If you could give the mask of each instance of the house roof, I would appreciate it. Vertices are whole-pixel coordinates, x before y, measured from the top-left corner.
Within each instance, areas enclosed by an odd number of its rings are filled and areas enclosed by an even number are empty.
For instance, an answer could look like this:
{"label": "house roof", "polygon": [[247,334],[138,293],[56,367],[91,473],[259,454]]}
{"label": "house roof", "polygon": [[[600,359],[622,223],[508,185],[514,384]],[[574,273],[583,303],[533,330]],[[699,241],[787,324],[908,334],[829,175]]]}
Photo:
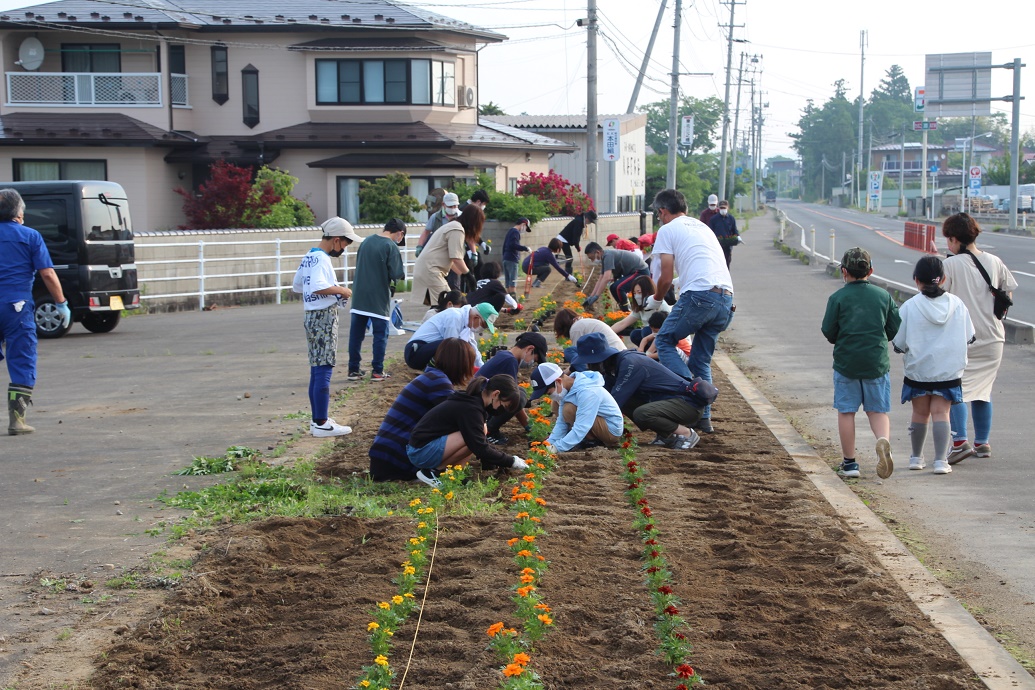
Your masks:
{"label": "house roof", "polygon": [[496,42],[507,38],[501,34],[419,8],[384,0],[360,0],[340,4],[323,0],[183,0],[128,0],[119,4],[102,0],[59,0],[49,3],[32,5],[0,12],[0,28],[56,28],[97,24],[118,29],[130,27],[139,29],[172,28],[217,29],[221,31],[288,28],[296,31],[304,27],[340,29],[344,27],[368,29],[386,29],[445,30],[474,36],[482,40]]}
{"label": "house roof", "polygon": [[448,156],[436,154],[412,153],[393,154],[390,158],[372,153],[355,154],[351,153],[307,163],[308,167],[315,168],[382,168],[394,166],[410,169],[430,168],[466,170],[496,166],[495,162],[459,156]]}
{"label": "house roof", "polygon": [[[491,116],[483,116],[482,121],[486,120],[511,127],[523,129],[554,130],[585,130],[587,126],[587,117],[582,115],[493,115]],[[604,120],[616,118],[622,122],[631,121],[645,116],[641,112],[632,114],[598,115],[598,129]]]}
{"label": "house roof", "polygon": [[0,116],[0,146],[6,145],[23,146],[28,144],[36,146],[99,145],[134,146],[193,146],[198,140],[198,136],[188,132],[170,132],[122,114],[42,113],[13,113]]}

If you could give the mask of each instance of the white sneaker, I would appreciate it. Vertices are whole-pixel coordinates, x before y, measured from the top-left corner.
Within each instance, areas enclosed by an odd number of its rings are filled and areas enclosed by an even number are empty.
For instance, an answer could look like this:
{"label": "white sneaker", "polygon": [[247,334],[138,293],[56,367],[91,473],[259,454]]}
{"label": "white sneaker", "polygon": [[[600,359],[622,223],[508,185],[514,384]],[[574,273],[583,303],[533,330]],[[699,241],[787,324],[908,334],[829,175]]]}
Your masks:
{"label": "white sneaker", "polygon": [[949,465],[948,460],[937,460],[934,462],[933,473],[936,474],[947,474],[952,472],[952,469]]}
{"label": "white sneaker", "polygon": [[310,432],[313,437],[321,438],[341,436],[346,435],[352,432],[351,428],[347,426],[337,424],[335,421],[329,418],[321,425],[317,425],[314,421],[310,423]]}
{"label": "white sneaker", "polygon": [[921,470],[925,468],[925,462],[923,457],[919,457],[911,456],[909,460],[909,470]]}
{"label": "white sneaker", "polygon": [[882,437],[876,441],[876,453],[878,456],[878,463],[876,469],[877,475],[882,479],[887,479],[892,475],[894,468],[893,460],[890,443],[888,439]]}

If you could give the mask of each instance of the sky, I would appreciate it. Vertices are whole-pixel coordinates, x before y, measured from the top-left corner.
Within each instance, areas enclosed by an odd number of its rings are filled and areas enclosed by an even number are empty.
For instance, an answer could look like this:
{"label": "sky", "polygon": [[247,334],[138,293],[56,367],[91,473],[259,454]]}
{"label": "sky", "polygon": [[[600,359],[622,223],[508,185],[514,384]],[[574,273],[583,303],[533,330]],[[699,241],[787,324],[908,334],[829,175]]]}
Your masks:
{"label": "sky", "polygon": [[[1022,73],[1021,132],[1035,130],[1035,32],[1017,0],[987,0],[966,14],[967,7],[912,0],[877,0],[839,4],[828,0],[737,0],[734,13],[733,76],[730,95],[731,123],[737,95],[736,75],[742,53],[747,55],[743,88],[741,95],[741,132],[749,115],[750,78],[764,106],[763,156],[795,156],[790,136],[809,98],[821,105],[832,96],[836,79],[844,79],[850,100],[860,93],[860,30],[868,31],[862,87],[867,97],[894,63],[901,66],[912,87],[923,85],[925,54],[991,51],[993,64],[1011,63],[1017,57],[1027,64]],[[497,103],[507,114],[584,114],[587,101],[586,68],[586,28],[576,26],[576,20],[587,16],[587,0],[411,0],[408,4],[501,33],[509,40],[480,49],[479,103]],[[598,114],[624,114],[662,0],[597,0],[600,29],[598,43]],[[680,49],[680,93],[698,98],[724,98],[730,6],[717,0],[683,0]],[[673,48],[674,0],[669,0],[637,105],[669,99]],[[1013,70],[992,69],[992,97],[1012,94]],[[36,4],[31,0],[0,0],[0,10]],[[1010,113],[1010,102],[994,102],[991,110]],[[347,6],[350,0],[329,0]],[[187,8],[191,0],[179,0]]]}

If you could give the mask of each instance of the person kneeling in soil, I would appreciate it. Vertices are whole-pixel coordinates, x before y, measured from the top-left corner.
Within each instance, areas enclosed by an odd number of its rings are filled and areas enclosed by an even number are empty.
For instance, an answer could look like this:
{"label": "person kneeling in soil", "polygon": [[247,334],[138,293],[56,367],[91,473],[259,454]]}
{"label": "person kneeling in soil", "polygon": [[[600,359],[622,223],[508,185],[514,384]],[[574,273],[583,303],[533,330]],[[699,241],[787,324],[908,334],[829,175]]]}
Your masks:
{"label": "person kneeling in soil", "polygon": [[591,332],[577,342],[577,355],[572,365],[585,364],[590,369],[604,374],[605,386],[621,409],[640,429],[656,431],[657,437],[651,444],[687,451],[695,446],[701,438],[691,426],[701,418],[704,408],[713,402],[719,391],[710,383],[698,377],[688,381],[641,352],[629,350],[620,351],[609,346],[603,335]]}
{"label": "person kneeling in soil", "polygon": [[447,338],[441,342],[434,355],[435,366],[431,366],[404,387],[393,403],[379,428],[368,452],[370,460],[370,476],[374,481],[411,480],[416,479],[416,468],[410,463],[406,448],[410,440],[412,430],[428,411],[448,398],[454,391],[454,386],[465,386],[473,376],[475,356],[474,352],[468,343],[457,338]]}
{"label": "person kneeling in soil", "polygon": [[[517,381],[520,367],[543,363],[546,359],[548,346],[545,338],[541,333],[525,332],[517,336],[514,346],[500,351],[491,357],[478,372],[479,375],[489,379],[498,374],[505,374]],[[503,408],[489,415],[487,426],[487,438],[490,443],[496,445],[506,445],[510,439],[501,433],[502,426],[516,416],[518,421],[527,432],[528,426],[528,417],[525,411],[528,401],[527,395],[519,388],[521,399],[516,409]]]}
{"label": "person kneeling in soil", "polygon": [[464,392],[457,392],[425,414],[413,429],[406,450],[411,463],[417,470],[415,478],[433,487],[440,486],[439,472],[451,465],[466,466],[473,455],[481,461],[483,469],[498,468],[527,469],[527,462],[518,456],[508,456],[489,444],[486,439],[486,416],[500,408],[517,409],[521,398],[516,380],[506,375],[497,375],[488,380],[480,376],[473,379]]}
{"label": "person kneeling in soil", "polygon": [[[625,349],[625,344],[620,336],[609,326],[601,320],[590,317],[582,317],[570,308],[561,308],[555,317],[554,324],[554,331],[557,338],[569,339],[573,344],[564,349],[564,361],[571,363],[576,354],[575,343],[586,334],[594,332],[603,334],[610,346],[618,350]],[[573,371],[585,371],[585,366],[572,366]]]}
{"label": "person kneeling in soil", "polygon": [[[604,378],[599,372],[586,371],[560,376],[555,380],[549,390],[552,400],[557,402],[560,411],[552,432],[547,440],[548,444],[560,452],[588,448],[600,445],[616,448],[624,431],[624,418],[620,407],[604,386]],[[537,369],[533,374],[533,379],[541,374]]]}
{"label": "person kneeling in soil", "polygon": [[449,337],[457,337],[469,343],[475,352],[475,364],[479,367],[483,364],[478,345],[478,340],[483,329],[487,329],[490,334],[495,334],[494,323],[499,313],[489,304],[484,302],[479,305],[445,309],[421,325],[411,337],[404,349],[404,360],[409,367],[421,371],[433,362],[433,356],[440,342]]}

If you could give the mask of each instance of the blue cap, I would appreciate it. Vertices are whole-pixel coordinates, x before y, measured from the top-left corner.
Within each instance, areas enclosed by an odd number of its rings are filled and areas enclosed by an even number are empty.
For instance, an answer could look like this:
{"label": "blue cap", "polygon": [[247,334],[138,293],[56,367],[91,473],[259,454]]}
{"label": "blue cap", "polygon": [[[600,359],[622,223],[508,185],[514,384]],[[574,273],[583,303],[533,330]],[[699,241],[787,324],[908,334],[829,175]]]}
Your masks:
{"label": "blue cap", "polygon": [[581,337],[576,344],[577,354],[572,361],[572,365],[581,365],[598,363],[618,353],[618,349],[610,346],[603,333],[591,332]]}

